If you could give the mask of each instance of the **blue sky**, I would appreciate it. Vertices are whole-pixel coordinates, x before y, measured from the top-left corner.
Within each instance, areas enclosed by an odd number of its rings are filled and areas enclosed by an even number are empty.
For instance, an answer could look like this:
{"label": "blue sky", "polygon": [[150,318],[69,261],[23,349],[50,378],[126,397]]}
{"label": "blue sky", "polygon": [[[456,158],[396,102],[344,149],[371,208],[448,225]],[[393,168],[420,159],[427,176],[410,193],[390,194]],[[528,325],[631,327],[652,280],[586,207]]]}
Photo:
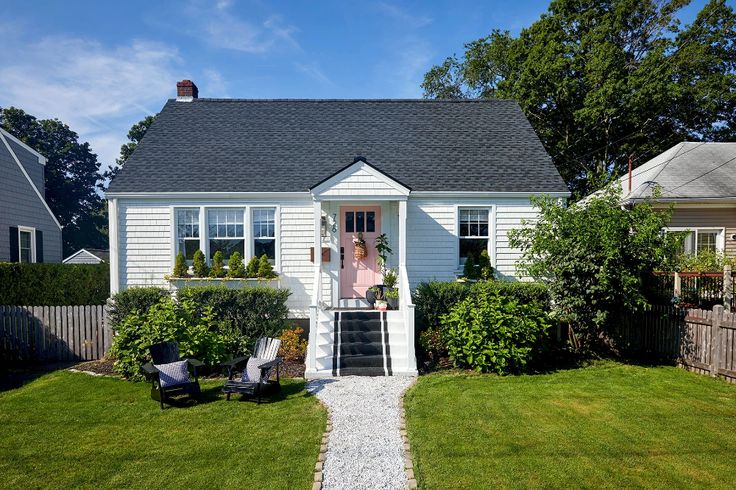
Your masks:
{"label": "blue sky", "polygon": [[[484,36],[494,28],[516,32],[535,21],[547,8],[549,1],[438,1],[426,2],[306,1],[276,2],[235,0],[121,1],[2,1],[0,16],[0,106],[17,106],[39,117],[59,117],[90,143],[105,167],[113,162],[130,126],[146,115],[157,112],[168,98],[175,96],[175,81],[188,78],[197,82],[201,97],[276,98],[388,98],[421,97],[421,79],[428,68],[454,53],[461,54],[465,42]],[[680,18],[689,24],[705,1],[698,0],[682,11]]]}

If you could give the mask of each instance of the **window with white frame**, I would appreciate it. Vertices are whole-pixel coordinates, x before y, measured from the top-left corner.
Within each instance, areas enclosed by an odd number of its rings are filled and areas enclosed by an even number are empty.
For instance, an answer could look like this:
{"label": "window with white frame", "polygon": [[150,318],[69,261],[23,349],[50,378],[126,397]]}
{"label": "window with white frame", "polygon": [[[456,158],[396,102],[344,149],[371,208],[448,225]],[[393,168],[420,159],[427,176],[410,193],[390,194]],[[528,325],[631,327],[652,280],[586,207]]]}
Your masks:
{"label": "window with white frame", "polygon": [[35,246],[34,240],[35,238],[33,229],[29,229],[19,228],[19,239],[18,243],[19,247],[19,261],[29,263],[35,262],[34,252]]}
{"label": "window with white frame", "polygon": [[459,208],[459,262],[462,266],[469,256],[473,256],[474,260],[477,260],[483,250],[488,250],[490,235],[490,230],[489,221],[490,213],[489,209],[477,208]]}
{"label": "window with white frame", "polygon": [[176,215],[177,231],[177,253],[184,253],[186,260],[191,264],[194,254],[200,247],[199,209],[177,209]]}
{"label": "window with white frame", "polygon": [[236,252],[240,253],[241,257],[245,257],[245,251],[244,208],[223,208],[221,209],[207,209],[207,222],[209,245],[209,256],[211,261],[217,251],[221,251],[225,262],[227,262],[231,255]]}
{"label": "window with white frame", "polygon": [[705,228],[691,228],[687,234],[683,243],[683,252],[686,254],[697,254],[704,251],[711,252],[723,252],[723,230],[717,228],[713,229]]}
{"label": "window with white frame", "polygon": [[252,215],[253,239],[253,256],[260,257],[265,254],[271,263],[275,263],[276,251],[276,243],[275,218],[276,212],[275,208],[252,208]]}

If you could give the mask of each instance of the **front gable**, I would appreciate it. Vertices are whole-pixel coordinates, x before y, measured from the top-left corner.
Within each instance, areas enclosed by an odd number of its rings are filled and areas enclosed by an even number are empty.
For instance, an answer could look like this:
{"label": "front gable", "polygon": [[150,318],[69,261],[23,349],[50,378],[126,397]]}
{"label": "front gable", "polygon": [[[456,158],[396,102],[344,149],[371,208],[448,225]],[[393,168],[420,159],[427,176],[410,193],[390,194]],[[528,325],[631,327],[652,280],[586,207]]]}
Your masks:
{"label": "front gable", "polygon": [[353,163],[315,185],[309,190],[315,199],[328,198],[334,200],[391,198],[396,199],[406,199],[412,190],[370,164],[362,158],[357,158]]}

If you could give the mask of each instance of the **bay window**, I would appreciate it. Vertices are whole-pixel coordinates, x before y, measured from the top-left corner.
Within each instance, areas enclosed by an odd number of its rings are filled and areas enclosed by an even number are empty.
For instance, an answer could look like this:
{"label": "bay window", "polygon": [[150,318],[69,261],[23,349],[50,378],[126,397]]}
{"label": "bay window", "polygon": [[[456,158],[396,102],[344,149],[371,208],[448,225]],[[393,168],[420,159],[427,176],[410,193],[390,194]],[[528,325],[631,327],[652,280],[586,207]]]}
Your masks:
{"label": "bay window", "polygon": [[489,209],[461,208],[459,211],[459,262],[462,266],[470,255],[476,260],[483,250],[488,250],[490,235],[489,217],[490,215]]}
{"label": "bay window", "polygon": [[223,209],[209,209],[207,212],[207,222],[209,245],[209,258],[212,259],[217,251],[221,251],[226,264],[230,256],[235,252],[239,252],[241,257],[245,257],[245,249],[244,210],[236,208],[227,208]]}
{"label": "bay window", "polygon": [[178,209],[176,213],[177,247],[177,253],[184,253],[186,260],[191,264],[195,252],[200,249],[199,209]]}
{"label": "bay window", "polygon": [[260,257],[265,254],[271,263],[275,263],[276,251],[276,245],[275,216],[276,212],[275,208],[252,208],[252,215],[253,241],[253,256]]}

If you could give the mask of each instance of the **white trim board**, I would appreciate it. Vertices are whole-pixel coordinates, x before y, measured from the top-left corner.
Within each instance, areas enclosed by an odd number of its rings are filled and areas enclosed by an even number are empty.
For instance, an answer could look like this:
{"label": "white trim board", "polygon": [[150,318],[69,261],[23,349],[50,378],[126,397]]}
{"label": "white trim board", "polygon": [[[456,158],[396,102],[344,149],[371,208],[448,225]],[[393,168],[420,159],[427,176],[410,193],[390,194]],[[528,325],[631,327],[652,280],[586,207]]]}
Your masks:
{"label": "white trim board", "polygon": [[49,207],[44,198],[41,194],[21,163],[19,159],[15,153],[12,149],[5,136],[6,132],[4,130],[0,130],[0,139],[2,140],[10,154],[14,160],[42,203],[60,230],[62,229],[62,225],[59,222],[54,214]]}
{"label": "white trim board", "polygon": [[47,162],[47,158],[14,136],[10,133],[1,128],[0,127],[0,132],[7,137],[17,144],[21,146],[28,151],[38,158],[38,163],[45,166]]}
{"label": "white trim board", "polygon": [[[353,199],[389,199],[394,200],[403,196],[405,198],[410,194],[411,190],[384,173],[362,160],[358,160],[309,190],[315,199],[330,200]],[[371,189],[367,188],[364,194],[361,193],[357,196],[323,195],[345,180],[352,176],[357,172],[364,172],[369,174],[379,182],[384,184],[393,189],[399,195],[371,195]]]}

